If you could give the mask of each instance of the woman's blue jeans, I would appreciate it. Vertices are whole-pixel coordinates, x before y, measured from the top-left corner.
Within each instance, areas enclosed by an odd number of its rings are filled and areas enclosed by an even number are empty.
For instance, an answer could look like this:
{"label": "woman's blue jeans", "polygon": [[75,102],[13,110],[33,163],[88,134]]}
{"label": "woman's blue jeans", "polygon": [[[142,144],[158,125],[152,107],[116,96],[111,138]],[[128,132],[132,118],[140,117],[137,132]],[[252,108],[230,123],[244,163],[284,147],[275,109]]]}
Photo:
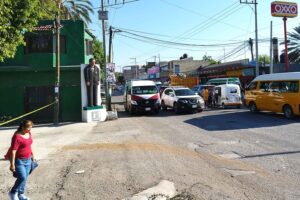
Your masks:
{"label": "woman's blue jeans", "polygon": [[27,159],[16,159],[15,162],[15,173],[17,177],[17,179],[11,191],[13,193],[19,192],[17,193],[22,194],[26,191],[25,190],[26,182],[29,175],[29,173],[31,169],[31,162],[32,162],[31,158]]}

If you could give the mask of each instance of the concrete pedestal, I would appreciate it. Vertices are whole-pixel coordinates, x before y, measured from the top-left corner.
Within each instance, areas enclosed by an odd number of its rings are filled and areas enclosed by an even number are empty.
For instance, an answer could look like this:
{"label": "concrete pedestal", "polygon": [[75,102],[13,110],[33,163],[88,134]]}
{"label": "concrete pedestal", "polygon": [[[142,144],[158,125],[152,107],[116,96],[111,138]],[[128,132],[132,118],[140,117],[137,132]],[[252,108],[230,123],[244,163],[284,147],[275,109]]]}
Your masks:
{"label": "concrete pedestal", "polygon": [[101,106],[96,106],[98,107],[85,107],[82,111],[82,121],[85,122],[89,123],[90,122],[101,122],[105,121],[107,117],[107,113],[106,109]]}

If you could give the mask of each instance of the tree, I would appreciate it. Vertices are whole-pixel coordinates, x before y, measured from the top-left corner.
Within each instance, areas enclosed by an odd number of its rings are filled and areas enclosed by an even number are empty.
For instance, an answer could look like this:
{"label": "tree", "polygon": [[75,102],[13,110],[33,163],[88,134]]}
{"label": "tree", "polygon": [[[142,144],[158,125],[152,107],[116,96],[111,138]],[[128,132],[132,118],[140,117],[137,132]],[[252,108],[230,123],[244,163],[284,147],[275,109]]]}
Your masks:
{"label": "tree", "polygon": [[6,58],[10,58],[14,57],[17,48],[20,44],[24,44],[24,33],[27,31],[31,31],[34,26],[38,23],[38,21],[42,15],[41,9],[38,6],[39,0],[13,0],[15,1],[7,0],[1,0],[0,5],[0,61],[2,61]]}
{"label": "tree", "polygon": [[289,40],[288,41],[288,53],[289,61],[292,62],[296,63],[300,63],[300,24],[299,26],[294,28],[294,32],[288,33]]}
{"label": "tree", "polygon": [[104,54],[102,42],[96,39],[94,39],[93,42],[93,55],[96,61],[96,64],[99,64],[101,69],[101,80],[104,80],[105,76],[104,59]]}
{"label": "tree", "polygon": [[188,58],[188,54],[186,53],[184,53],[183,56],[180,57],[180,60],[187,59]]}
{"label": "tree", "polygon": [[266,65],[264,64],[270,64],[270,57],[267,55],[259,55],[259,59],[258,59],[260,64]]}
{"label": "tree", "polygon": [[62,19],[83,20],[86,25],[90,23],[91,23],[90,13],[91,14],[95,13],[94,12],[92,4],[89,0],[41,0],[41,5],[45,11],[47,13],[53,16],[59,11],[61,20]]}
{"label": "tree", "polygon": [[116,72],[115,74],[117,82],[117,83],[122,84],[126,83],[125,82],[125,80],[123,74],[119,72]]}
{"label": "tree", "polygon": [[220,64],[220,61],[218,61],[214,60],[211,56],[204,55],[202,59],[204,61],[208,62],[209,65],[218,64]]}

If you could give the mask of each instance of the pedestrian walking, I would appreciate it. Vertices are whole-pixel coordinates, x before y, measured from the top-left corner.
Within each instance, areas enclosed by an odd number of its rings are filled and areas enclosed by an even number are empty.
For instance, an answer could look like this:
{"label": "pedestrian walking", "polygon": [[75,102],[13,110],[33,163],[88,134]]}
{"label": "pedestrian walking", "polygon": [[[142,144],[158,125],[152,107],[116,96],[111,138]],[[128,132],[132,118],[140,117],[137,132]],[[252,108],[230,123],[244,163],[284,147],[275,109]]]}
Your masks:
{"label": "pedestrian walking", "polygon": [[9,194],[10,200],[29,200],[29,198],[24,194],[26,185],[27,179],[32,168],[32,161],[35,160],[33,152],[31,146],[33,142],[31,133],[30,131],[33,125],[33,122],[29,120],[24,120],[26,121],[22,122],[12,138],[11,146],[6,156],[10,161],[10,170],[17,179]]}

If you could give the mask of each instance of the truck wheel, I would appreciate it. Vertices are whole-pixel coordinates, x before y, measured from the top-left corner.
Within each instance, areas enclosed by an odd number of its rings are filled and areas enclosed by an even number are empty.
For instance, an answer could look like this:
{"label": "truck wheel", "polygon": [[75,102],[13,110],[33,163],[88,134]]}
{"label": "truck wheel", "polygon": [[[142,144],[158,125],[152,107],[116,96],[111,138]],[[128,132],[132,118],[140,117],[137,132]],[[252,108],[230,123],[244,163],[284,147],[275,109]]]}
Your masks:
{"label": "truck wheel", "polygon": [[283,108],[283,112],[285,117],[288,119],[294,118],[292,117],[294,116],[292,108],[288,105],[285,105]]}

